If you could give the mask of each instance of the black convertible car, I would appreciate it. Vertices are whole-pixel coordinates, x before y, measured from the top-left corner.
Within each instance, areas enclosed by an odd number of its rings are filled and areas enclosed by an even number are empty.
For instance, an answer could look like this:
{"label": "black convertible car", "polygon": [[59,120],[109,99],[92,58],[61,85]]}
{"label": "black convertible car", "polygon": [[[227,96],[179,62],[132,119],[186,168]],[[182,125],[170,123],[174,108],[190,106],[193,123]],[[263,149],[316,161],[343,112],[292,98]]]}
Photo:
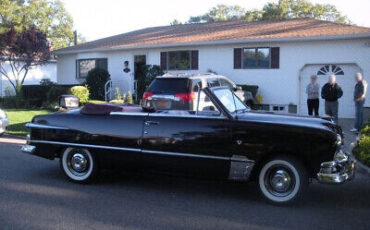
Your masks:
{"label": "black convertible car", "polygon": [[27,144],[21,149],[26,153],[50,159],[59,158],[61,167],[65,175],[72,181],[83,183],[91,182],[97,175],[100,169],[118,167],[122,169],[134,169],[185,174],[205,174],[232,180],[256,180],[262,195],[271,202],[281,204],[291,202],[302,196],[312,177],[324,183],[342,183],[354,176],[355,163],[348,154],[342,151],[343,137],[341,129],[329,119],[252,112],[230,89],[223,87],[201,89],[198,93],[196,111],[180,111],[176,110],[158,111],[148,108],[136,106],[98,105],[89,104],[82,108],[46,115],[37,116],[26,126],[30,128]]}

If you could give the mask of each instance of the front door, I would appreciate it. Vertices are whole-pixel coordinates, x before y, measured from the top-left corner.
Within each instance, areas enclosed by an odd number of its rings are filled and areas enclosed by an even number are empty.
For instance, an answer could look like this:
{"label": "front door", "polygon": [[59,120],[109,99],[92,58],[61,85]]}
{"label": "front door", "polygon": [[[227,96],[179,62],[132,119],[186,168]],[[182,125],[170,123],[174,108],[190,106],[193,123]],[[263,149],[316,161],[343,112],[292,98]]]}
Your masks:
{"label": "front door", "polygon": [[135,55],[134,58],[134,88],[135,92],[134,93],[136,101],[138,102],[145,90],[145,73],[146,59],[146,55]]}
{"label": "front door", "polygon": [[156,163],[151,165],[161,170],[172,171],[188,174],[203,174],[212,172],[212,175],[219,176],[228,174],[231,154],[230,150],[231,142],[231,133],[229,127],[229,121],[212,103],[209,99],[202,96],[205,102],[198,104],[203,108],[198,108],[198,111],[179,111],[173,110],[150,114],[145,120],[142,147],[145,158]]}

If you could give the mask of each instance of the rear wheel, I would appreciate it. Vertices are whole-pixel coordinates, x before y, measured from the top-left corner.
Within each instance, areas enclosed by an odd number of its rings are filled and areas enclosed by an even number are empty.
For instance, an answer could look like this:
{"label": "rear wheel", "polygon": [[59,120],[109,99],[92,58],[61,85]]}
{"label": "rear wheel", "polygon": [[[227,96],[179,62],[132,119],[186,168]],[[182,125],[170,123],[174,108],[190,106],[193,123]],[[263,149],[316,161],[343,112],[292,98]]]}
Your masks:
{"label": "rear wheel", "polygon": [[259,174],[259,186],[261,193],[265,199],[272,203],[281,205],[289,203],[301,198],[307,188],[308,184],[308,176],[305,167],[297,160],[285,157],[278,157],[267,162],[262,168]]}
{"label": "rear wheel", "polygon": [[60,158],[60,164],[61,168],[64,173],[71,181],[79,183],[88,183],[92,181],[97,176],[98,170],[98,166],[96,161],[94,157],[89,150],[85,149],[75,148],[70,147],[65,149],[62,154]]}

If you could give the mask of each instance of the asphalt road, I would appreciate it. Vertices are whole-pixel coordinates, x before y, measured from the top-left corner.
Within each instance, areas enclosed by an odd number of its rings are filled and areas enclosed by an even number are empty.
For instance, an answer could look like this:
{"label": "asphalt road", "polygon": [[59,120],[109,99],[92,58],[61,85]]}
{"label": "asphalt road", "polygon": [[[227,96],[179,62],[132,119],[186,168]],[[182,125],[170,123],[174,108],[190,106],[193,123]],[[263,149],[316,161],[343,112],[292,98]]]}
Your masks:
{"label": "asphalt road", "polygon": [[355,179],[343,185],[336,186],[322,185],[315,183],[310,185],[307,196],[303,202],[290,207],[278,207],[267,204],[260,197],[254,183],[244,184],[158,175],[126,174],[105,173],[95,185],[79,185],[68,182],[61,173],[58,162],[25,155],[19,151],[20,144],[0,144],[0,229],[48,229],[170,229],[309,229],[370,229],[370,178],[364,175],[357,174]]}

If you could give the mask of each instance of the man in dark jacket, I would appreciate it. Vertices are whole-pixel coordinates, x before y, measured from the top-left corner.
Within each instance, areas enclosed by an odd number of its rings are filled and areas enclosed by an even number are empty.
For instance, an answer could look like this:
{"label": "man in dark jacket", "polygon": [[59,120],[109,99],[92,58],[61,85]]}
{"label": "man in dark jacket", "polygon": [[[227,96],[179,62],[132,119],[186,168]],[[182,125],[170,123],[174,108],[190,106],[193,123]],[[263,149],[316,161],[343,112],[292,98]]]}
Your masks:
{"label": "man in dark jacket", "polygon": [[342,89],[341,88],[336,82],[336,77],[335,75],[331,75],[330,74],[328,83],[325,84],[322,88],[321,92],[321,96],[325,101],[325,113],[333,118],[336,123],[338,123],[338,99],[342,97],[343,93]]}
{"label": "man in dark jacket", "polygon": [[353,129],[350,130],[353,132],[359,132],[363,122],[363,109],[365,101],[367,88],[367,84],[363,77],[361,73],[356,73],[355,77],[356,83],[354,91],[354,99],[356,111],[355,112],[355,125]]}

